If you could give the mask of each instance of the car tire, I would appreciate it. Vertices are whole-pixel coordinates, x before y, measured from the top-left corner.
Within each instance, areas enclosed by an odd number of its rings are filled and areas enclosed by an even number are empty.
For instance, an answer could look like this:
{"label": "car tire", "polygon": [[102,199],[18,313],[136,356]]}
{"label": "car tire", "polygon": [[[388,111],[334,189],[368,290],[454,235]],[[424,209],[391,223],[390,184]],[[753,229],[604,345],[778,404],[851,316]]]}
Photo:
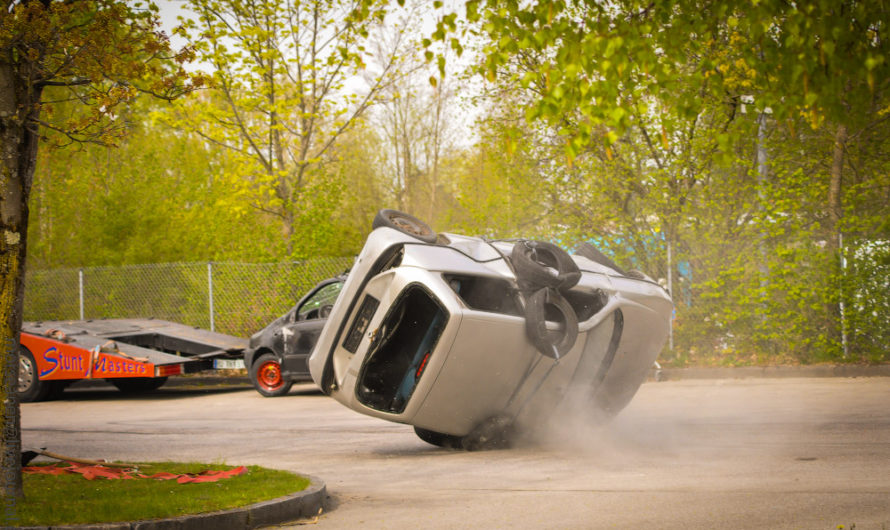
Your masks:
{"label": "car tire", "polygon": [[[557,291],[551,288],[543,288],[534,293],[526,300],[526,328],[529,339],[543,355],[556,359],[561,358],[571,350],[578,338],[578,323],[577,316],[568,301]],[[562,329],[551,331],[546,328],[547,319],[554,316],[554,312],[558,314]]]}
{"label": "car tire", "polygon": [[147,377],[136,377],[134,378],[111,378],[106,380],[117,388],[123,393],[134,394],[152,391],[158,389],[165,384],[168,378],[166,377],[151,378]]}
{"label": "car tire", "polygon": [[395,210],[387,209],[382,209],[376,214],[371,227],[375,229],[383,227],[392,228],[426,243],[434,244],[437,240],[437,235],[427,224],[415,217],[409,214]]}
{"label": "car tire", "polygon": [[40,381],[38,366],[31,352],[25,346],[20,346],[19,355],[19,363],[18,386],[17,391],[20,402],[34,402],[46,400],[52,389],[49,381]]}
{"label": "car tire", "polygon": [[250,368],[250,378],[252,383],[258,392],[265,397],[277,397],[285,395],[289,392],[293,384],[293,381],[285,381],[282,374],[280,361],[277,356],[271,353],[267,353],[262,355],[254,361]]}
{"label": "car tire", "polygon": [[457,449],[462,448],[462,438],[458,436],[450,435],[420,428],[415,426],[414,431],[419,438],[425,442],[439,447]]}
{"label": "car tire", "polygon": [[513,440],[516,434],[512,419],[508,416],[502,414],[490,417],[475,427],[472,431],[462,438],[461,443],[462,448],[469,451],[508,449],[513,445]]}
{"label": "car tire", "polygon": [[567,290],[577,284],[581,277],[581,273],[576,263],[563,249],[552,243],[540,241],[519,241],[514,245],[511,255],[511,261],[519,281],[530,288],[548,287],[561,290]]}

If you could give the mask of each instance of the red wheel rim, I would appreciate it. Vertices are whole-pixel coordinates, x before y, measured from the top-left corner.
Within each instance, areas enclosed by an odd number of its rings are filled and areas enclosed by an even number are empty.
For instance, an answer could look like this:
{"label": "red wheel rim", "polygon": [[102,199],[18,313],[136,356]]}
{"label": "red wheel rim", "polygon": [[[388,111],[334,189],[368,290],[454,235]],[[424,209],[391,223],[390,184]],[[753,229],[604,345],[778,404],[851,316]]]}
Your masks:
{"label": "red wheel rim", "polygon": [[257,379],[260,386],[265,389],[270,391],[278,389],[283,385],[283,382],[279,362],[270,360],[261,364],[257,372]]}

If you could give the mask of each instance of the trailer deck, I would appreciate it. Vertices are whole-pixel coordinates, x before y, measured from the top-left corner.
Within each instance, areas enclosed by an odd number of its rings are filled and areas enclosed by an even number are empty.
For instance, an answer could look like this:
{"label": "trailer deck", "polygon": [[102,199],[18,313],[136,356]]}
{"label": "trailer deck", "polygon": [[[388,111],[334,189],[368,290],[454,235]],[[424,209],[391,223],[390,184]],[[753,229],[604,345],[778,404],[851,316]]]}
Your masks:
{"label": "trailer deck", "polygon": [[84,379],[107,379],[123,390],[156,389],[170,376],[218,368],[237,368],[247,344],[246,339],[209,331],[173,322],[151,319],[110,319],[103,320],[27,322],[23,324],[21,338],[19,393],[22,401],[34,401],[46,398],[62,390],[69,383]]}

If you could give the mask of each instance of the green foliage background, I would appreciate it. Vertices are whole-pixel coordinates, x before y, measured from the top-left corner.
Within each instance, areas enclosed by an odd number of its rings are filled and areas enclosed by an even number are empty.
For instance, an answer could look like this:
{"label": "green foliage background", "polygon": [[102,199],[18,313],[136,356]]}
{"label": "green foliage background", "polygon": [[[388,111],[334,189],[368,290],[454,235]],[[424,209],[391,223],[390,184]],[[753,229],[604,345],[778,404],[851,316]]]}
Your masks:
{"label": "green foliage background", "polygon": [[[46,271],[170,262],[290,263],[308,258],[353,256],[358,252],[376,211],[383,207],[408,209],[440,231],[493,236],[553,239],[569,249],[581,241],[591,241],[625,267],[642,270],[666,286],[670,277],[676,309],[673,343],[661,360],[679,366],[836,362],[888,362],[890,356],[890,109],[885,36],[890,18],[883,8],[860,2],[792,4],[677,0],[669,2],[615,2],[611,9],[583,2],[468,2],[452,14],[443,8],[426,15],[391,4],[388,17],[428,16],[440,20],[435,36],[409,35],[412,24],[382,26],[407,37],[387,81],[362,113],[354,113],[361,94],[332,99],[316,117],[299,109],[306,81],[291,81],[279,70],[231,69],[224,78],[265,87],[251,105],[250,138],[288,143],[281,124],[314,117],[324,123],[316,143],[293,135],[290,146],[304,145],[317,156],[281,160],[263,170],[255,156],[231,149],[248,138],[230,130],[208,136],[207,123],[233,115],[219,86],[171,105],[141,99],[126,112],[129,136],[116,148],[85,145],[78,149],[41,149],[31,206],[28,308],[47,307],[45,315],[68,313],[70,286],[48,294],[32,287]],[[279,271],[274,282],[242,283],[230,330],[260,325],[256,299],[282,296],[281,304],[291,303],[307,285]],[[371,25],[343,46],[350,66],[376,64],[373,49],[387,38]],[[290,99],[269,101],[273,85]],[[169,306],[180,306],[182,293],[169,292]],[[215,58],[230,65],[234,58],[217,50]],[[451,54],[464,52],[465,71]],[[342,116],[356,116],[341,131]],[[339,91],[351,85],[338,77]]]}

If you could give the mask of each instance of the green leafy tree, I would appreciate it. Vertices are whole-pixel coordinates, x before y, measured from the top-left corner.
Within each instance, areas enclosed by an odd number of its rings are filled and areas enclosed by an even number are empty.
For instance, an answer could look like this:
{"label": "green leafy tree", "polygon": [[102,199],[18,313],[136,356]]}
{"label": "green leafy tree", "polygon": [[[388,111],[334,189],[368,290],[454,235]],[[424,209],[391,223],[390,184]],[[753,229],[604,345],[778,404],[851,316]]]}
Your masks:
{"label": "green leafy tree", "polygon": [[[127,124],[128,135],[115,146],[85,145],[78,149],[56,150],[45,144],[39,151],[31,199],[32,222],[29,231],[29,263],[36,268],[99,266],[180,261],[266,260],[278,257],[270,252],[279,238],[277,224],[244,204],[245,198],[229,191],[224,176],[234,162],[229,153],[192,134],[178,132],[149,118],[159,110],[158,102],[148,98],[141,98],[119,112],[119,118]],[[76,107],[64,110],[76,112]]]}
{"label": "green leafy tree", "polygon": [[[389,177],[393,204],[403,211],[411,212],[435,225],[449,200],[443,164],[455,150],[461,123],[458,95],[463,79],[451,75],[432,85],[429,81],[437,69],[424,58],[422,42],[425,37],[424,28],[415,22],[429,16],[431,10],[421,3],[416,3],[390,15],[397,20],[387,39],[406,39],[411,45],[398,63],[398,82],[386,87],[381,103],[373,109],[371,122],[380,134],[381,171]],[[457,73],[459,67],[451,61],[449,69]]]}
{"label": "green leafy tree", "polygon": [[[748,213],[740,219],[754,248],[742,269],[751,280],[745,299],[750,302],[771,292],[777,301],[790,292],[801,308],[819,299],[823,309],[818,319],[828,339],[822,346],[837,349],[841,333],[838,249],[842,233],[860,217],[843,203],[851,198],[845,189],[855,168],[848,160],[854,141],[885,122],[888,104],[887,43],[888,12],[882,4],[862,1],[790,3],[778,1],[713,3],[679,0],[648,2],[629,0],[606,4],[580,1],[527,3],[484,1],[466,3],[466,21],[484,37],[479,71],[491,80],[527,91],[525,114],[528,121],[546,125],[562,142],[568,163],[589,151],[602,151],[605,160],[633,169],[616,190],[651,189],[645,207],[675,247],[682,247],[683,231],[691,242],[689,216],[707,211],[700,209],[718,176],[727,190],[737,181],[758,192],[736,203]],[[735,162],[758,152],[753,115],[768,133],[775,130],[812,150],[827,171],[800,173],[807,165],[774,167]],[[808,286],[821,277],[823,288],[810,296],[784,282],[789,276],[765,279],[773,270],[762,255],[794,250],[784,260],[804,260],[814,268]],[[793,205],[793,191],[778,198],[767,187],[804,174],[819,197],[815,210]],[[775,237],[777,215],[806,222],[799,239]],[[448,41],[458,25],[455,13],[446,13],[442,17],[433,38]],[[635,144],[649,151],[634,162],[628,163],[627,148]],[[828,150],[805,139],[813,133],[832,139]],[[696,137],[711,145],[689,150],[683,145]],[[745,310],[753,316],[769,309],[756,302]],[[765,281],[780,292],[764,291],[758,285]],[[788,209],[778,212],[772,203],[782,204]],[[730,126],[741,119],[748,127]],[[640,181],[657,185],[639,188]],[[748,119],[739,115],[747,105]],[[699,129],[708,135],[688,134]],[[801,255],[802,244],[811,250]],[[710,166],[716,160],[724,169]],[[783,314],[794,309],[786,304]]]}
{"label": "green leafy tree", "polygon": [[182,103],[171,122],[181,128],[198,133],[205,140],[230,151],[238,164],[227,176],[227,187],[248,197],[250,205],[279,220],[285,255],[300,257],[318,249],[317,234],[306,237],[337,204],[320,202],[335,199],[339,183],[323,180],[335,174],[322,168],[333,161],[334,147],[380,95],[382,88],[392,81],[393,66],[401,50],[400,42],[376,55],[366,47],[366,40],[384,19],[386,7],[375,2],[354,2],[337,0],[289,1],[192,0],[189,6],[196,16],[184,24],[184,31],[198,49],[200,61],[212,68],[213,92]]}
{"label": "green leafy tree", "polygon": [[[85,142],[110,142],[122,129],[115,119],[117,107],[128,104],[140,91],[172,99],[184,90],[185,75],[176,65],[188,55],[174,56],[165,37],[158,30],[154,11],[112,0],[63,1],[4,1],[0,14],[0,232],[0,312],[3,316],[0,326],[2,385],[0,392],[0,413],[3,429],[2,454],[2,492],[5,499],[21,498],[19,409],[16,394],[18,367],[18,334],[21,327],[23,284],[29,211],[28,206],[41,132],[55,131],[58,143]],[[58,100],[79,101],[91,110],[73,119],[55,119],[52,104]]]}
{"label": "green leafy tree", "polygon": [[[321,219],[326,225],[329,235],[324,242],[324,254],[330,256],[354,256],[358,254],[369,231],[374,217],[383,204],[394,204],[385,176],[380,169],[381,141],[377,132],[364,120],[344,135],[334,148],[332,156],[337,162],[325,165],[324,170],[330,174],[325,177],[326,181],[339,183],[337,201],[325,215],[314,217],[316,225]],[[313,223],[313,217],[307,216],[305,223]]]}

